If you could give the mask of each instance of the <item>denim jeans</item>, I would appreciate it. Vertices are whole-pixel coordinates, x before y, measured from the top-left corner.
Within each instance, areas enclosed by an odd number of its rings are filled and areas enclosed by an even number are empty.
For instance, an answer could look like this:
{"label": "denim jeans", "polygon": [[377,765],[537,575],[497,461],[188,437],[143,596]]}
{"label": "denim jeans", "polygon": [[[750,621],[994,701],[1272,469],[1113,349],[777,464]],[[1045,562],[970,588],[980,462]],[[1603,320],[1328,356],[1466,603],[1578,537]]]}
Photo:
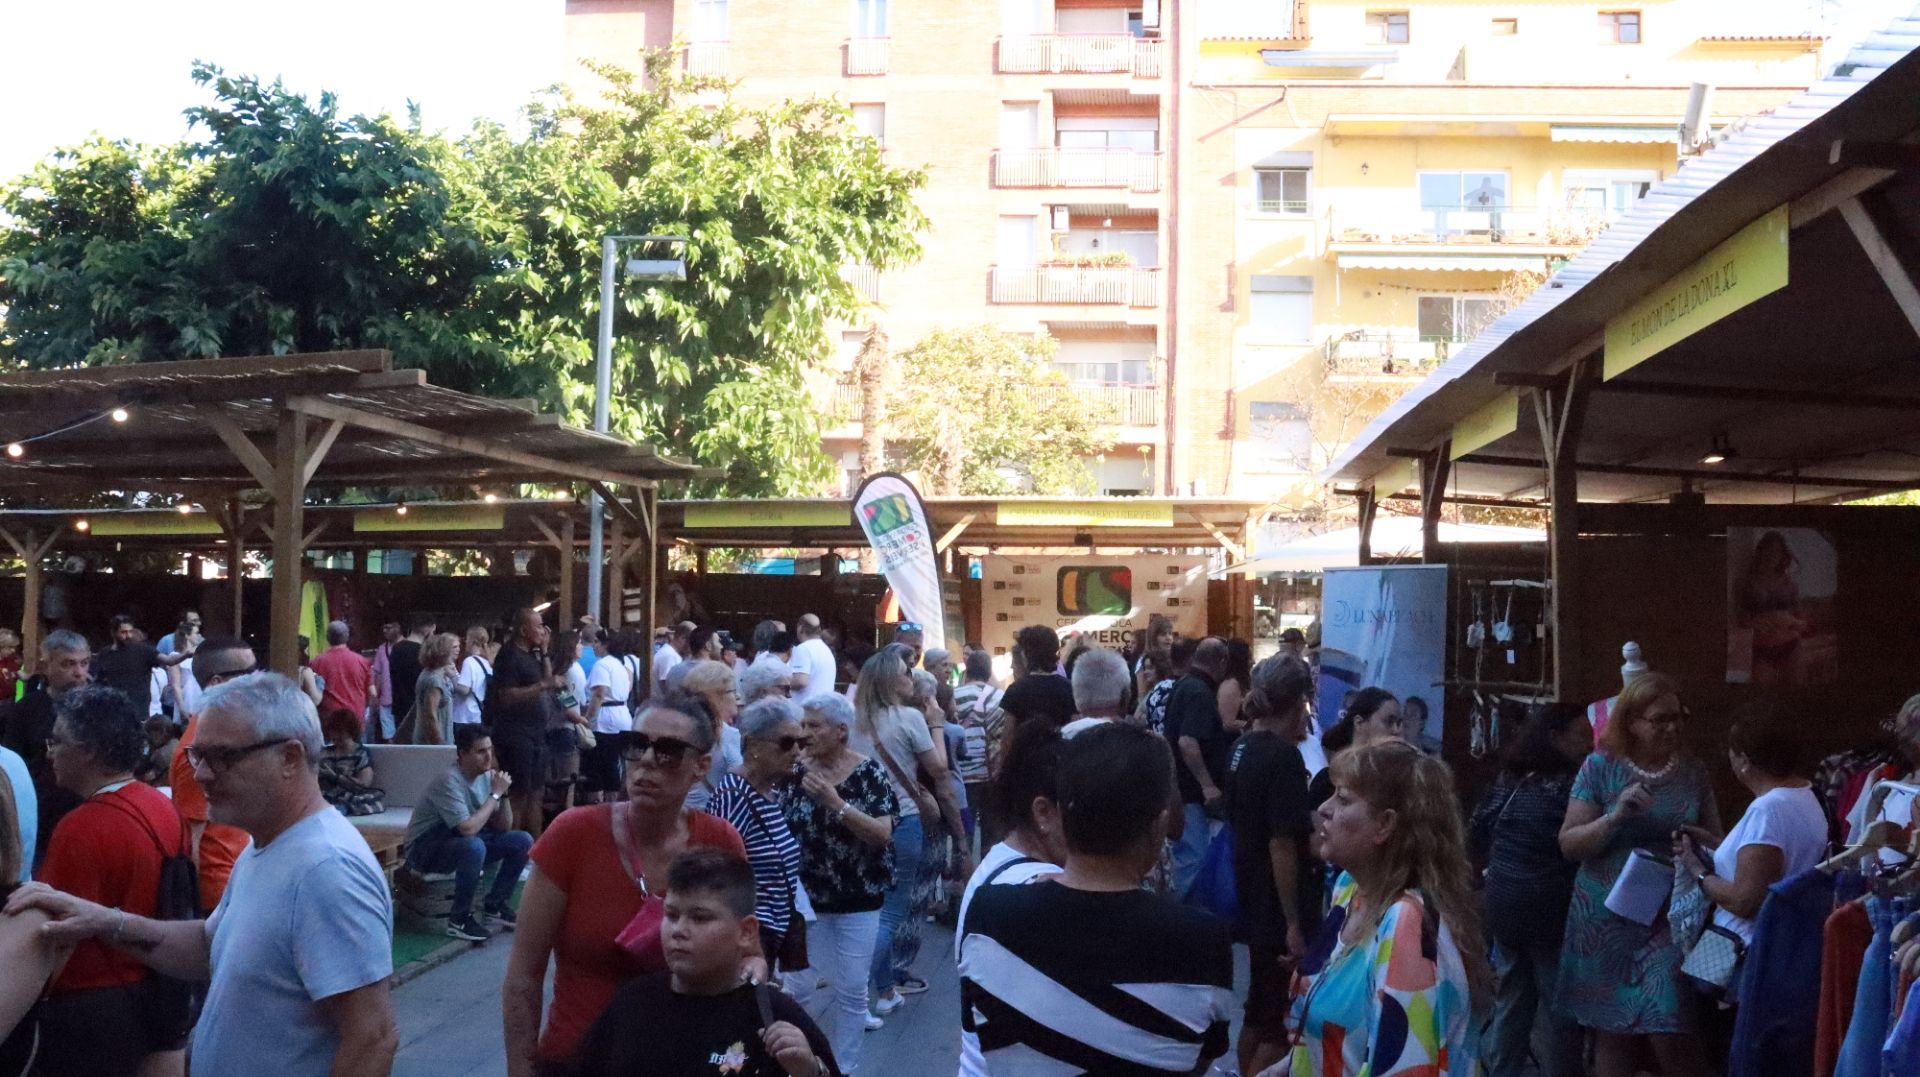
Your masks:
{"label": "denim jeans", "polygon": [[1557,941],[1516,949],[1495,942],[1492,948],[1492,964],[1499,985],[1481,1041],[1481,1054],[1487,1077],[1517,1077],[1526,1072],[1530,1050],[1542,1077],[1579,1077],[1582,1071],[1582,1034],[1578,1024],[1559,1011],[1557,995],[1561,947]]}
{"label": "denim jeans", "polygon": [[895,966],[893,936],[909,915],[923,856],[923,833],[921,819],[915,814],[902,817],[892,831],[892,855],[893,881],[879,913],[878,927],[871,957],[869,986],[876,997],[904,981],[906,968]]}
{"label": "denim jeans", "polygon": [[525,831],[504,831],[485,827],[476,835],[464,838],[449,828],[440,827],[414,841],[407,849],[406,862],[414,871],[424,873],[454,872],[456,878],[451,920],[458,921],[467,919],[482,874],[488,864],[499,862],[499,870],[485,900],[486,908],[497,909],[505,906],[528,859],[534,839]]}
{"label": "denim jeans", "polygon": [[[808,954],[812,968],[787,973],[787,979],[797,999],[820,1018],[821,1030],[826,1034],[841,1072],[851,1077],[855,1073],[865,1033],[864,1023],[868,1010],[868,978],[880,917],[879,910],[854,913],[822,914],[808,925]],[[815,997],[819,980],[827,980],[831,994],[830,1004],[822,1009]]]}
{"label": "denim jeans", "polygon": [[1211,820],[1200,803],[1183,804],[1184,829],[1180,839],[1171,845],[1172,895],[1182,899],[1193,882],[1207,851],[1211,837]]}

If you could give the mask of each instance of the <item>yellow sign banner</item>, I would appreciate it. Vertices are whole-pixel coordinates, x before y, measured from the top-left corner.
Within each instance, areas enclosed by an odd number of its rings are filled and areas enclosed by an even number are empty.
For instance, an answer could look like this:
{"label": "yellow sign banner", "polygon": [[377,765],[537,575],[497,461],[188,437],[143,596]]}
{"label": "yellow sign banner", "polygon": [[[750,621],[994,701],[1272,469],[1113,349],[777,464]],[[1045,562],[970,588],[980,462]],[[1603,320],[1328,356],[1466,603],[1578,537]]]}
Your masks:
{"label": "yellow sign banner", "polygon": [[771,502],[722,501],[718,502],[695,502],[685,505],[683,527],[688,530],[703,529],[776,527],[852,527],[853,521],[850,502],[840,501],[804,502]]}
{"label": "yellow sign banner", "polygon": [[1418,461],[1411,459],[1402,459],[1376,475],[1373,480],[1372,487],[1376,499],[1383,499],[1416,484],[1419,478]]}
{"label": "yellow sign banner", "polygon": [[1745,227],[1688,268],[1651,291],[1623,313],[1610,320],[1605,327],[1603,378],[1610,380],[1700,330],[1787,285],[1789,274],[1789,210],[1784,204]]}
{"label": "yellow sign banner", "polygon": [[475,503],[471,505],[429,505],[409,506],[404,514],[391,507],[358,510],[354,513],[353,528],[355,532],[407,532],[463,530],[501,530],[504,526],[504,510],[502,506]]}
{"label": "yellow sign banner", "polygon": [[148,512],[128,512],[105,514],[88,518],[90,534],[100,537],[185,536],[222,534],[222,529],[215,517],[203,512],[181,513],[176,510],[157,510]]}
{"label": "yellow sign banner", "polygon": [[1488,445],[1517,430],[1519,413],[1517,392],[1508,391],[1482,407],[1456,424],[1451,435],[1450,459],[1457,460]]}
{"label": "yellow sign banner", "polygon": [[1166,502],[1133,502],[1125,499],[1093,501],[1002,501],[996,507],[996,525],[1003,526],[1060,527],[1173,527],[1173,506]]}

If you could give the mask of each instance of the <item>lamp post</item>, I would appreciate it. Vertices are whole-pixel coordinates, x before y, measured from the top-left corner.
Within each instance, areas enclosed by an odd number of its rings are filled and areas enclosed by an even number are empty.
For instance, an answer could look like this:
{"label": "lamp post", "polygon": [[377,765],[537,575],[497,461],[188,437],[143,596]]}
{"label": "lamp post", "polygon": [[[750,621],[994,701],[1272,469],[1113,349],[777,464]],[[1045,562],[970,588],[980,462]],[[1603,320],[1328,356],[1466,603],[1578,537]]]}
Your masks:
{"label": "lamp post", "polygon": [[[608,432],[611,391],[611,358],[619,247],[626,243],[686,243],[685,237],[646,235],[609,235],[603,238],[593,431],[600,433]],[[603,617],[604,505],[598,491],[591,493],[588,588],[586,611],[608,626],[618,623],[618,596],[609,596],[610,607]],[[685,281],[686,275],[685,257],[662,259],[631,259],[624,268],[628,279],[652,281]]]}

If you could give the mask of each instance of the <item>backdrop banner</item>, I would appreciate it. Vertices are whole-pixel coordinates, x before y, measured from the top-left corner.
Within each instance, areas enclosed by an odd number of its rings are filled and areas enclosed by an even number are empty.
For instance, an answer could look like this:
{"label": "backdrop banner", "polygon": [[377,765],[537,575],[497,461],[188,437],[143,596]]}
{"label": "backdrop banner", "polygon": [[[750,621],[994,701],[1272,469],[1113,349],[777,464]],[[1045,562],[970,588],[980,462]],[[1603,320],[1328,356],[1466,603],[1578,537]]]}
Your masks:
{"label": "backdrop banner", "polygon": [[981,559],[982,644],[995,656],[996,674],[1006,676],[1010,669],[1009,653],[1016,631],[1029,624],[1046,624],[1064,636],[1085,635],[1096,645],[1117,651],[1123,648],[1136,630],[1145,629],[1151,614],[1167,615],[1178,634],[1195,637],[1207,634],[1207,559],[1203,556],[1135,555],[1092,555],[1036,556],[989,554]]}
{"label": "backdrop banner", "polygon": [[1362,687],[1384,687],[1405,704],[1411,698],[1420,698],[1429,708],[1428,735],[1438,736],[1444,727],[1444,692],[1434,686],[1445,677],[1445,640],[1448,570],[1446,565],[1399,565],[1328,569],[1324,575],[1321,665],[1316,706],[1322,727],[1329,728],[1337,720],[1345,693]]}
{"label": "backdrop banner", "polygon": [[882,472],[865,479],[854,497],[854,516],[864,532],[897,599],[903,620],[922,625],[926,649],[947,648],[944,627],[942,591],[933,537],[923,501],[913,484],[899,474]]}

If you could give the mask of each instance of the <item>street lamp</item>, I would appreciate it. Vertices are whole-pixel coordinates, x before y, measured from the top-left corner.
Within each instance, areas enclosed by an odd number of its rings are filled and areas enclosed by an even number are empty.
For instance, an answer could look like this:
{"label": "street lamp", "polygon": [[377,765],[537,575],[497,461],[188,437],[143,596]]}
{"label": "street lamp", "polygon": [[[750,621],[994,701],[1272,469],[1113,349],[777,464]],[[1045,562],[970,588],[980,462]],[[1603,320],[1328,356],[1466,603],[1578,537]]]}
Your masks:
{"label": "street lamp", "polygon": [[[600,434],[608,432],[611,389],[611,356],[613,333],[616,273],[620,246],[629,243],[686,245],[686,237],[657,235],[610,235],[603,238],[601,280],[601,296],[596,361],[596,380],[593,429]],[[617,617],[602,617],[604,541],[604,505],[598,492],[591,494],[588,589],[586,610],[605,624],[616,623]],[[623,268],[628,279],[651,281],[685,281],[686,264],[683,256],[671,258],[637,258],[629,260]]]}

